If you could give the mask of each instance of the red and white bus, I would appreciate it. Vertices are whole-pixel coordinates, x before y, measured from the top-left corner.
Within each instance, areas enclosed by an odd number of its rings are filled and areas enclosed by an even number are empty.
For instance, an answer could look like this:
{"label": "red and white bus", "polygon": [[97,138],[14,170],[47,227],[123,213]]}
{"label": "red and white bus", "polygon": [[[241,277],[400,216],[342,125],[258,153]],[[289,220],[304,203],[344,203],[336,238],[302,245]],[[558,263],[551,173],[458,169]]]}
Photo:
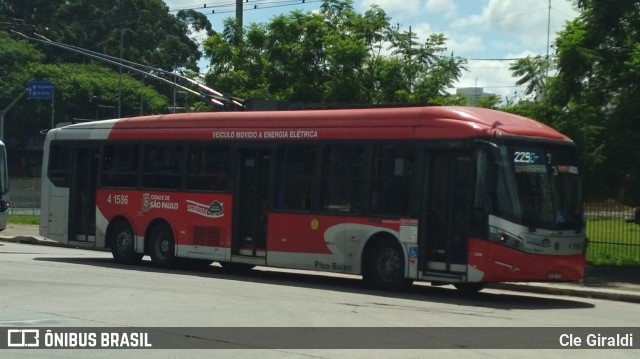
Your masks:
{"label": "red and white bus", "polygon": [[580,281],[583,276],[586,240],[576,148],[570,139],[549,127],[529,119],[499,111],[464,107],[412,107],[363,109],[194,113],[148,116],[77,124],[51,130],[46,137],[42,178],[41,235],[63,243],[110,249],[118,262],[137,263],[147,254],[158,266],[169,266],[181,258],[217,262],[228,268],[262,266],[356,274],[378,288],[396,290],[413,281],[453,284],[460,289],[476,291],[488,282],[517,281]]}

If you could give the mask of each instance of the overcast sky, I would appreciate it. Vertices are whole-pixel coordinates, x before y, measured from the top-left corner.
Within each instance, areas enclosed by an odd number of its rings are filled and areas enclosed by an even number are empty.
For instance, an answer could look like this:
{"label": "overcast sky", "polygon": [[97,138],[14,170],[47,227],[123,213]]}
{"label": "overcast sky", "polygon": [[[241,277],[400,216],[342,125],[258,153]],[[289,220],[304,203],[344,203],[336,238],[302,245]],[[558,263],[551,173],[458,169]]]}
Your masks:
{"label": "overcast sky", "polygon": [[[552,45],[557,32],[563,28],[566,22],[573,19],[578,15],[568,0],[354,0],[355,9],[362,14],[373,4],[379,5],[391,18],[392,24],[400,24],[400,31],[408,31],[409,27],[423,40],[431,33],[442,33],[448,38],[447,45],[448,51],[469,60],[467,66],[469,71],[465,72],[455,87],[483,87],[485,92],[495,93],[504,97],[522,93],[523,88],[516,86],[508,68],[512,61],[499,60],[547,54],[547,40]],[[274,0],[245,0],[244,24],[267,22],[276,15],[298,9],[305,11],[316,11],[322,2],[317,0]],[[197,8],[207,15],[216,30],[220,30],[224,19],[235,16],[235,0],[164,0],[171,9]],[[553,48],[548,52],[553,55]],[[449,92],[456,92],[453,87]]]}

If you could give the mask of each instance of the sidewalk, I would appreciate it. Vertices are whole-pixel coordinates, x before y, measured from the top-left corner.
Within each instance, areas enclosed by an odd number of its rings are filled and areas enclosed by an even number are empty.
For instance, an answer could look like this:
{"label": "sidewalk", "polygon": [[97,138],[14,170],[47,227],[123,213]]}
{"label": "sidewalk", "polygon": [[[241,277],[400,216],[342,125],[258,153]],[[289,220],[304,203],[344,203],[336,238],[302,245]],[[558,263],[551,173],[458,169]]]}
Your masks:
{"label": "sidewalk", "polygon": [[[492,283],[489,287],[508,290],[529,292],[543,294],[549,294],[620,301],[636,303],[640,303],[640,266],[632,267],[587,267],[585,271],[585,278],[583,283]],[[41,245],[66,246],[57,242],[38,236],[38,225],[26,225],[9,223],[6,229],[0,233],[0,241]]]}

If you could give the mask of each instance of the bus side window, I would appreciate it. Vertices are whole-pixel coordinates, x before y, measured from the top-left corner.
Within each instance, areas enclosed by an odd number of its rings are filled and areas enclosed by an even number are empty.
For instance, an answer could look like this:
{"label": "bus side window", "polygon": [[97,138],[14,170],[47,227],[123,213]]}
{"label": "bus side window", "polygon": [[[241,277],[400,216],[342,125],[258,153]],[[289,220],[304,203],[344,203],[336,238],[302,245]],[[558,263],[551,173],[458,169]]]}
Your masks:
{"label": "bus side window", "polygon": [[374,151],[372,173],[372,193],[370,199],[371,211],[373,214],[402,216],[408,214],[411,200],[411,188],[413,181],[413,177],[415,170],[415,151],[413,146],[409,144],[383,144],[374,146]]}
{"label": "bus side window", "polygon": [[229,167],[229,157],[230,155],[228,146],[223,146],[215,144],[191,144],[188,149],[187,160],[186,190],[197,190],[219,192],[226,191],[228,187]]}
{"label": "bus side window", "polygon": [[311,209],[311,201],[315,172],[317,148],[312,145],[287,145],[279,149],[277,157],[277,166],[275,208],[283,210],[305,211]]}
{"label": "bus side window", "polygon": [[101,182],[102,186],[119,187],[136,187],[137,183],[138,155],[138,146],[133,144],[112,144],[104,146],[102,153]]}
{"label": "bus side window", "polygon": [[362,207],[362,192],[364,180],[366,151],[364,146],[359,144],[333,144],[325,147],[323,152],[321,184],[322,203],[322,210],[330,212],[347,213],[357,213],[361,211]]}
{"label": "bus side window", "polygon": [[142,183],[143,187],[162,189],[178,189],[180,186],[180,155],[182,148],[180,145],[172,144],[149,144],[144,146],[144,154]]}

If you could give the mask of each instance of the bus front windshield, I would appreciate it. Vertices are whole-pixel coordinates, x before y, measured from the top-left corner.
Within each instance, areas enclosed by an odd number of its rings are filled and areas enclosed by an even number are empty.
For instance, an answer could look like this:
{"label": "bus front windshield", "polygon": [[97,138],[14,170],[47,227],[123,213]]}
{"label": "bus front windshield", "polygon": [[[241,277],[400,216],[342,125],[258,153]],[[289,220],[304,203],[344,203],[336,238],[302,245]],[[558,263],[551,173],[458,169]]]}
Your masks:
{"label": "bus front windshield", "polygon": [[501,152],[502,156],[498,179],[498,215],[533,228],[560,229],[580,229],[584,226],[581,192],[581,185],[577,163],[577,157],[574,147],[543,143],[522,142],[524,143],[508,143]]}

